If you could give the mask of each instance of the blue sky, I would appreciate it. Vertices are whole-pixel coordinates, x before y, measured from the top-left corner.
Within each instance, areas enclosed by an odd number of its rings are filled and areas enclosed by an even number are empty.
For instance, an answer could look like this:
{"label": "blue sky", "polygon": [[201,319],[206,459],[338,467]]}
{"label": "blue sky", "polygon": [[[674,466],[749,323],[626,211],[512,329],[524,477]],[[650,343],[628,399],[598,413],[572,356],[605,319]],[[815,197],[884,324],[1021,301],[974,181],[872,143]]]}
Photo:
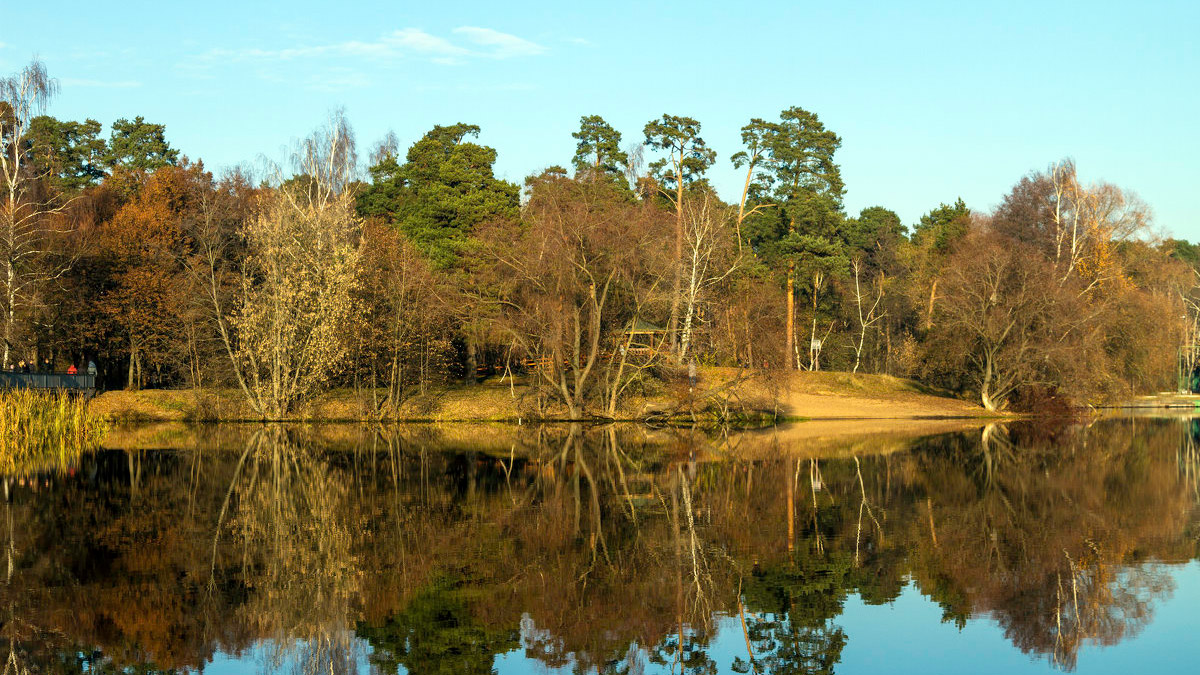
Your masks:
{"label": "blue sky", "polygon": [[1063,157],[1075,157],[1084,180],[1104,179],[1135,191],[1153,207],[1161,230],[1196,241],[1200,234],[1194,190],[1200,179],[1198,1],[1088,2],[677,2],[503,3],[493,2],[208,2],[0,2],[0,74],[13,73],[37,54],[63,86],[49,113],[65,119],[134,117],[165,123],[171,144],[215,169],[265,156],[281,159],[285,145],[316,127],[332,107],[344,106],[364,150],[391,128],[406,147],[435,123],[471,122],[482,126],[481,140],[499,150],[497,173],[515,182],[547,165],[568,163],[580,115],[601,114],[630,140],[640,140],[644,123],[665,113],[696,117],[720,159],[710,176],[726,200],[736,200],[741,178],[727,160],[739,147],[738,129],[752,117],[772,117],[793,104],[815,112],[844,139],[840,153],[850,213],[876,203],[896,210],[908,224],[939,203],[962,197],[974,209],[989,210],[1021,176]]}

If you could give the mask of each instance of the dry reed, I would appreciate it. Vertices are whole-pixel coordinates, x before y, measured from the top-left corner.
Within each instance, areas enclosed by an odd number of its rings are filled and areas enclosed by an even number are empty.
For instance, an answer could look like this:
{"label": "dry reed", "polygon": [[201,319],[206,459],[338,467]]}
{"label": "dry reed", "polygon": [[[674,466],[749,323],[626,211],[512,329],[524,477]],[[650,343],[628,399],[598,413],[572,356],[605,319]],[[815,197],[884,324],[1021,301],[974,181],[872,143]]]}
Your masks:
{"label": "dry reed", "polygon": [[100,416],[89,411],[87,401],[82,397],[59,393],[27,390],[0,390],[0,475],[63,469],[84,451],[97,446],[106,429],[106,424]]}

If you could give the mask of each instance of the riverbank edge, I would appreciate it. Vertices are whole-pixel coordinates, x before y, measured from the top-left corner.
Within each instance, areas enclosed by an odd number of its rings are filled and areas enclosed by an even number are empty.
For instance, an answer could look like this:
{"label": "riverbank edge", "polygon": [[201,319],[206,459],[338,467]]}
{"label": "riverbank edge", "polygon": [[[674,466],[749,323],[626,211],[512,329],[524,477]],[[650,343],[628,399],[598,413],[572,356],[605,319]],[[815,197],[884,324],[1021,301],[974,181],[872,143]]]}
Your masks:
{"label": "riverbank edge", "polygon": [[816,420],[1013,419],[1016,415],[991,412],[969,402],[924,387],[912,381],[884,375],[840,373],[761,373],[711,368],[705,370],[700,386],[692,389],[685,384],[667,385],[651,395],[630,397],[613,415],[593,414],[573,420],[564,407],[539,403],[531,388],[511,381],[489,381],[473,386],[442,387],[411,398],[385,415],[374,414],[370,390],[341,389],[323,393],[282,420],[266,420],[253,412],[237,389],[204,389],[112,391],[102,393],[91,402],[96,413],[114,423],[145,422],[435,423],[466,422],[536,423],[578,422],[587,423],[629,422],[671,424],[718,423],[749,427]]}

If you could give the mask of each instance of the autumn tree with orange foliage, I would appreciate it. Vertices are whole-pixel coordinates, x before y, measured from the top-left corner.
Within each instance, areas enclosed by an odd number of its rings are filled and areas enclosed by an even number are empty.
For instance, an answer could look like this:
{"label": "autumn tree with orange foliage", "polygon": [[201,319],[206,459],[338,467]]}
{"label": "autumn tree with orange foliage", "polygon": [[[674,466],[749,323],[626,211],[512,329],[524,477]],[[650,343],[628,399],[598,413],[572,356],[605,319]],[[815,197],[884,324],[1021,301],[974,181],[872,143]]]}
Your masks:
{"label": "autumn tree with orange foliage", "polygon": [[99,297],[99,309],[110,321],[113,335],[128,345],[128,389],[138,389],[144,384],[149,369],[160,372],[170,359],[180,360],[184,356],[177,347],[183,338],[189,289],[182,262],[193,246],[185,225],[197,218],[201,198],[212,186],[212,176],[205,172],[202,164],[167,166],[148,176],[137,195],[100,228],[99,244],[110,264],[111,286]]}

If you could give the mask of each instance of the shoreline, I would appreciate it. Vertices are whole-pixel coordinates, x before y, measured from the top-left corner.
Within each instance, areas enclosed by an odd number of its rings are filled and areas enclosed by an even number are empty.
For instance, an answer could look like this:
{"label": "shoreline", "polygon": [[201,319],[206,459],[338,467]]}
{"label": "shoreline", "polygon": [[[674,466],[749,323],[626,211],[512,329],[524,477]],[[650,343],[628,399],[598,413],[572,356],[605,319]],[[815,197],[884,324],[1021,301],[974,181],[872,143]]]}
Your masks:
{"label": "shoreline", "polygon": [[538,401],[536,392],[521,383],[488,381],[472,386],[442,386],[421,396],[413,396],[382,414],[373,409],[371,390],[340,389],[324,393],[298,408],[284,420],[266,420],[254,413],[236,389],[199,389],[108,391],[96,396],[89,405],[109,422],[172,422],[425,423],[593,423],[704,424],[764,427],[785,423],[826,421],[992,419],[1013,419],[1013,413],[992,413],[977,405],[929,389],[908,380],[889,376],[831,372],[749,373],[735,369],[706,368],[700,385],[693,391],[685,385],[665,383],[657,391],[627,398],[613,416],[593,413],[573,420],[562,407]]}
{"label": "shoreline", "polygon": [[[704,461],[725,457],[753,459],[787,456],[799,458],[888,454],[911,447],[911,443],[925,437],[952,432],[979,432],[992,422],[984,419],[958,418],[954,419],[888,420],[814,420],[782,423],[769,427],[725,430],[619,423],[626,434],[662,448],[676,448],[680,439],[692,439],[697,452],[689,458]],[[578,424],[585,427],[582,434],[602,433],[609,425],[555,422],[518,424],[499,422],[409,422],[375,425],[351,422],[343,423],[294,424],[302,429],[305,437],[333,450],[360,447],[388,447],[397,440],[417,443],[423,448],[452,450],[465,448],[502,458],[512,454],[528,456],[544,433],[565,434],[565,425]],[[239,447],[262,423],[132,422],[110,426],[99,447],[106,450],[214,450],[231,445]]]}

